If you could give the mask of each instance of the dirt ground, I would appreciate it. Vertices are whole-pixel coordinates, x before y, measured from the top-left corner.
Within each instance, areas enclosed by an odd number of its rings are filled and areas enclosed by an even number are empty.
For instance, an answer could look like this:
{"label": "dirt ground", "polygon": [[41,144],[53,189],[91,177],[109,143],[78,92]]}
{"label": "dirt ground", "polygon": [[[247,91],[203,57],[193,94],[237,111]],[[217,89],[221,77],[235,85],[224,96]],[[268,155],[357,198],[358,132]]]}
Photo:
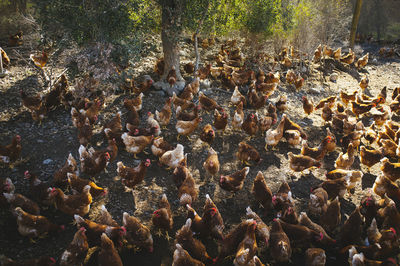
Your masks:
{"label": "dirt ground", "polygon": [[[24,171],[28,170],[38,174],[41,180],[51,180],[54,172],[63,165],[70,152],[78,160],[78,149],[77,130],[73,127],[69,110],[61,106],[50,113],[41,126],[33,122],[29,112],[22,107],[19,92],[22,88],[29,93],[40,91],[42,83],[35,68],[23,60],[16,60],[9,70],[9,75],[0,80],[0,144],[7,144],[16,133],[22,137],[22,162],[13,169],[0,168],[0,176],[10,177],[15,184],[17,193],[28,194],[28,182],[22,178]],[[310,189],[324,180],[324,174],[334,168],[334,161],[341,151],[340,147],[325,157],[322,167],[309,173],[293,175],[288,166],[287,153],[291,151],[297,155],[300,151],[299,147],[290,147],[283,139],[274,151],[264,151],[264,135],[259,135],[248,142],[260,152],[262,160],[260,164],[251,166],[242,190],[234,194],[221,190],[217,181],[205,174],[202,165],[207,156],[207,148],[201,145],[199,138],[200,129],[207,123],[212,123],[214,117],[210,114],[202,113],[203,122],[189,140],[182,138],[179,143],[183,144],[188,155],[188,164],[199,188],[199,197],[192,205],[200,214],[207,194],[214,200],[225,222],[225,232],[245,218],[246,207],[251,206],[258,214],[263,215],[263,210],[257,206],[250,192],[253,181],[258,171],[262,171],[272,191],[276,191],[283,180],[288,182],[292,190],[298,212],[306,210]],[[319,72],[313,67],[304,87],[299,92],[282,81],[268,101],[275,103],[282,93],[286,93],[288,97],[288,117],[302,126],[307,133],[310,146],[318,145],[326,133],[326,126],[321,117],[320,110],[307,117],[302,109],[301,98],[304,94],[316,101],[331,95],[338,95],[341,89],[351,92],[357,88],[361,75],[368,74],[371,86],[366,91],[374,96],[386,85],[390,96],[394,88],[400,85],[400,61],[396,59],[382,59],[377,56],[377,47],[362,47],[371,53],[369,65],[359,73],[353,69],[347,72],[333,69],[339,75],[336,83],[329,82],[329,74],[321,81]],[[88,217],[95,218],[101,203],[105,205],[116,221],[122,222],[122,215],[124,211],[139,218],[145,224],[151,227],[151,215],[158,206],[158,201],[163,193],[167,195],[172,207],[174,218],[174,229],[168,233],[172,236],[184,224],[186,213],[185,209],[179,206],[176,188],[171,178],[171,172],[159,167],[152,155],[139,154],[141,160],[149,158],[153,161],[142,184],[138,185],[132,193],[126,193],[120,181],[115,181],[116,171],[116,162],[120,161],[129,166],[136,166],[139,162],[124,150],[120,150],[116,161],[107,166],[108,173],[102,173],[97,180],[100,186],[109,188],[109,193],[107,197],[94,202]],[[57,211],[53,207],[40,212],[57,223],[66,225],[66,231],[38,240],[34,245],[18,233],[15,219],[8,210],[0,210],[0,253],[15,259],[31,258],[41,255],[48,255],[58,259],[71,240],[77,228],[71,224],[72,218]],[[173,251],[173,236],[169,243],[164,237],[158,237],[153,230],[154,244],[154,252],[125,250],[120,254],[125,265],[171,265]],[[233,132],[229,127],[224,135],[217,135],[212,147],[218,152],[221,165],[221,174],[227,174],[243,167],[236,159],[237,144],[247,137],[243,132]],[[124,99],[131,96],[122,94],[112,94],[107,97],[106,106],[101,113],[91,145],[97,148],[107,146],[101,131],[103,122],[108,121],[119,109],[123,112],[122,120],[125,120],[125,110],[122,105]],[[342,217],[351,213],[367,189],[371,188],[379,169],[375,165],[357,186],[353,195],[341,199]],[[166,100],[153,91],[144,96],[141,125],[145,126],[144,117],[148,111],[160,110]],[[218,85],[213,82],[211,88],[202,87],[205,94],[214,98],[226,109],[233,113],[233,108],[228,106],[231,94],[214,88]],[[163,130],[161,135],[174,146],[177,144],[175,126],[176,120],[174,116],[167,130]],[[213,257],[217,257],[217,242],[210,240],[205,241],[209,254]],[[150,71],[158,50],[152,56],[144,59],[140,62],[145,70]],[[303,265],[303,253],[295,252],[292,257],[293,265]],[[265,265],[271,262],[269,250],[261,250],[259,256]],[[328,265],[336,265],[336,253],[327,251]],[[186,47],[183,51],[183,62],[193,54]],[[262,217],[269,225],[274,214]],[[358,157],[352,168],[361,169]],[[367,127],[372,121],[367,118],[363,120]],[[231,265],[233,259],[227,260],[226,265]],[[255,110],[247,109],[244,115]],[[205,59],[213,55],[205,53]],[[155,73],[149,72],[156,81]],[[259,110],[260,114],[266,110]],[[57,71],[62,71],[61,66]],[[282,114],[278,114],[279,120]]]}

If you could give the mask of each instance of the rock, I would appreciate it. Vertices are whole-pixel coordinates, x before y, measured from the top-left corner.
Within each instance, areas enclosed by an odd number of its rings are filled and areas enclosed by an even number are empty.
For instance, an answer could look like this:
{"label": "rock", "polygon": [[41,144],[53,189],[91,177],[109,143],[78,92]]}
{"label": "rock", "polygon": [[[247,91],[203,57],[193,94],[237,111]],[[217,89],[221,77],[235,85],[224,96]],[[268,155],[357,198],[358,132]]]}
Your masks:
{"label": "rock", "polygon": [[166,97],[166,93],[164,91],[160,90],[156,91],[152,91],[151,94],[152,94],[156,97]]}
{"label": "rock", "polygon": [[43,161],[43,164],[48,165],[52,163],[54,161],[51,159],[47,159]]}
{"label": "rock", "polygon": [[168,96],[172,96],[174,91],[177,95],[184,89],[185,85],[185,81],[178,81],[171,87],[168,83],[161,81],[159,81],[153,84],[156,90],[163,90]]}
{"label": "rock", "polygon": [[313,87],[309,89],[310,94],[311,93],[318,94],[322,92],[322,88],[320,87]]}

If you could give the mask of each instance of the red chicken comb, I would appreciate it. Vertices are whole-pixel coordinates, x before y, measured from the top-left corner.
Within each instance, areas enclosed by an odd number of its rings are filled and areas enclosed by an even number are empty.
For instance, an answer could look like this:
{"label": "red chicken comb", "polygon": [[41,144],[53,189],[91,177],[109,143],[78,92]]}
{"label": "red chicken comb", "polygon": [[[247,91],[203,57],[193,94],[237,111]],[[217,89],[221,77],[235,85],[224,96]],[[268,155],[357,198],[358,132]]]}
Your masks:
{"label": "red chicken comb", "polygon": [[63,225],[61,225],[60,228],[61,231],[64,231],[65,230],[65,226]]}
{"label": "red chicken comb", "polygon": [[110,159],[111,158],[109,152],[106,152],[105,155],[107,159]]}
{"label": "red chicken comb", "polygon": [[86,228],[84,227],[80,227],[79,230],[81,233],[85,233],[86,232]]}
{"label": "red chicken comb", "polygon": [[24,173],[24,177],[27,178],[31,177],[30,176],[30,174],[28,170],[27,169]]}
{"label": "red chicken comb", "polygon": [[52,264],[50,265],[54,265],[56,262],[56,261],[53,257],[50,257],[49,260],[50,260]]}
{"label": "red chicken comb", "polygon": [[127,230],[126,229],[123,225],[121,228],[121,229],[124,235],[126,235]]}
{"label": "red chicken comb", "polygon": [[153,113],[150,112],[148,112],[147,115],[149,116]]}
{"label": "red chicken comb", "polygon": [[321,237],[317,240],[319,241],[323,241],[322,240],[324,237],[323,233],[321,231],[319,235]]}
{"label": "red chicken comb", "polygon": [[396,231],[392,226],[391,228],[390,226],[389,231],[391,231],[396,235],[397,235]]}

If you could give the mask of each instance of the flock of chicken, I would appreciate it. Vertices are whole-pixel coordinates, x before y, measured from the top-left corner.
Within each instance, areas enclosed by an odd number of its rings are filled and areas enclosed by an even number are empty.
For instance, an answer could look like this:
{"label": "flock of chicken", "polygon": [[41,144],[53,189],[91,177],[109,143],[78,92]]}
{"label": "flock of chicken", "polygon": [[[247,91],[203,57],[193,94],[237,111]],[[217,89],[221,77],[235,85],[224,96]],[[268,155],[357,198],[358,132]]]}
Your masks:
{"label": "flock of chicken", "polygon": [[[107,169],[108,164],[116,159],[120,148],[135,156],[149,147],[160,164],[172,170],[172,178],[177,187],[180,204],[187,209],[187,221],[175,235],[173,265],[191,265],[220,264],[234,256],[233,265],[264,265],[256,254],[263,249],[268,249],[272,260],[278,263],[289,263],[293,251],[304,250],[304,265],[326,265],[326,252],[338,261],[348,262],[352,265],[396,265],[399,252],[400,213],[397,208],[400,202],[400,189],[395,181],[400,177],[400,163],[391,163],[400,155],[400,125],[389,118],[400,111],[400,88],[394,89],[389,109],[385,104],[388,100],[386,87],[376,96],[367,96],[363,91],[368,85],[368,78],[364,77],[360,83],[360,88],[350,95],[341,90],[340,97],[333,96],[323,99],[316,105],[304,95],[302,100],[305,115],[322,108],[321,117],[331,126],[318,147],[308,147],[306,131],[285,114],[287,97],[282,94],[277,102],[267,104],[268,97],[276,91],[281,80],[301,90],[305,80],[291,68],[299,53],[292,48],[283,50],[273,61],[287,68],[286,76],[243,69],[242,54],[236,43],[231,41],[223,44],[216,58],[216,68],[209,64],[199,70],[181,94],[168,98],[161,110],[147,113],[147,127],[139,127],[144,94],[152,86],[153,80],[148,76],[138,85],[128,79],[122,88],[135,92],[138,96],[125,98],[124,104],[127,114],[123,126],[121,111],[103,125],[103,131],[109,145],[104,149],[87,148],[93,134],[92,130],[105,101],[105,95],[97,92],[89,85],[85,86],[85,97],[78,97],[76,91],[70,91],[67,79],[63,74],[45,95],[28,96],[21,90],[22,104],[30,111],[34,120],[41,121],[49,111],[61,104],[71,108],[72,121],[78,132],[80,169],[70,153],[62,168],[55,172],[52,182],[43,182],[32,172],[26,171],[24,175],[30,182],[30,198],[14,192],[14,186],[9,178],[0,180],[0,205],[9,208],[16,218],[19,233],[32,240],[64,229],[64,225],[56,225],[40,214],[40,207],[54,205],[57,210],[73,217],[78,228],[72,241],[58,260],[59,265],[82,265],[90,247],[99,246],[98,265],[123,265],[118,251],[130,244],[153,253],[153,241],[151,230],[138,219],[124,212],[121,227],[102,205],[100,218],[95,221],[83,218],[87,214],[94,199],[107,195],[108,190],[83,177],[78,172],[94,178]],[[298,213],[289,185],[285,181],[274,194],[261,171],[256,175],[251,193],[267,214],[275,213],[277,218],[267,222],[248,207],[245,219],[228,233],[224,232],[224,220],[208,194],[201,217],[193,208],[192,203],[197,200],[199,191],[188,167],[183,145],[171,146],[162,136],[162,129],[171,124],[172,104],[175,108],[177,138],[192,135],[201,123],[203,112],[213,112],[215,123],[204,125],[198,137],[209,146],[208,156],[203,165],[205,172],[216,177],[220,171],[218,153],[211,147],[217,132],[224,132],[229,126],[233,130],[244,132],[250,138],[265,134],[265,150],[273,149],[283,138],[292,146],[302,145],[299,154],[288,153],[290,169],[294,172],[320,167],[326,154],[335,151],[338,137],[346,153],[340,153],[335,162],[335,170],[328,172],[325,180],[311,191],[307,212]],[[358,153],[362,164],[369,168],[380,162],[382,173],[376,179],[373,187],[346,220],[342,223],[339,199],[350,193],[363,176],[363,171],[351,170]],[[222,189],[233,192],[241,190],[252,163],[263,163],[258,149],[243,141],[238,144],[236,156],[238,161],[248,166],[228,175],[220,175],[218,183]],[[230,101],[235,108],[230,124],[227,110],[200,90],[200,80],[211,77],[219,80],[224,88],[233,91]],[[133,169],[122,162],[117,162],[117,172],[125,189],[132,190],[143,181],[151,161],[146,159]],[[359,70],[368,63],[368,54],[356,60],[352,51],[342,57],[340,48],[335,51],[326,46],[318,46],[313,59],[316,63],[328,57],[348,65],[354,64]],[[152,217],[152,223],[155,228],[165,232],[167,237],[173,226],[173,214],[165,193]],[[9,145],[0,147],[0,162],[12,166],[19,159],[21,151],[21,137],[16,134]],[[4,265],[52,265],[57,261],[49,256],[22,262],[4,259]],[[212,238],[219,242],[218,258],[210,258],[201,239]],[[47,54],[30,57],[40,69],[46,64]],[[173,68],[167,75],[167,82],[173,87],[176,81],[176,72]],[[245,117],[244,108],[260,109],[267,105],[266,115],[251,111]],[[164,71],[164,60],[158,60],[154,70],[161,75]],[[360,117],[367,117],[374,121],[369,127],[365,127]],[[193,65],[187,64],[184,68],[187,73],[193,73]],[[245,87],[249,89],[246,96],[240,92]],[[68,187],[73,194],[63,194]],[[199,104],[195,104],[194,99],[197,95]]]}

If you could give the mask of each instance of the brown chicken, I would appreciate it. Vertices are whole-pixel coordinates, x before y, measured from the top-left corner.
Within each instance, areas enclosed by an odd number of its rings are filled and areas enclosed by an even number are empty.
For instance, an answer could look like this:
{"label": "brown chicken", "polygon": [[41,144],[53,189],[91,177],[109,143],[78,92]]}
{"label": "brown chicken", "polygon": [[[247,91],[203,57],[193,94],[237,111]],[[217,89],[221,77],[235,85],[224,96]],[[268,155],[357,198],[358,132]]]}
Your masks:
{"label": "brown chicken", "polygon": [[280,263],[284,263],[289,261],[292,253],[292,251],[289,239],[285,232],[283,230],[281,224],[278,220],[274,219],[273,223],[272,224],[270,235],[270,252],[271,256],[276,262]]}
{"label": "brown chicken", "polygon": [[198,77],[202,80],[206,79],[210,74],[211,70],[211,64],[208,64],[203,67],[198,69],[197,74]]}
{"label": "brown chicken", "polygon": [[[154,81],[153,80],[149,75],[144,75],[141,82],[140,81],[139,85],[134,87],[134,92],[140,96],[143,93],[147,92],[152,85]],[[137,110],[138,111],[141,109]]]}
{"label": "brown chicken", "polygon": [[317,243],[323,240],[323,233],[321,232],[315,231],[303,225],[299,224],[293,224],[282,221],[284,220],[279,219],[280,225],[281,223],[282,228],[289,238],[293,244],[299,247],[309,246],[311,242],[312,243]]}
{"label": "brown chicken", "polygon": [[363,68],[367,65],[369,57],[369,53],[366,54],[360,58],[359,58],[355,64],[355,66],[359,69]]}
{"label": "brown chicken", "polygon": [[243,187],[244,181],[250,169],[249,167],[244,167],[244,168],[232,174],[228,175],[221,175],[219,182],[220,187],[225,190],[233,192],[237,192],[238,191]]}
{"label": "brown chicken", "polygon": [[76,128],[81,127],[84,125],[86,118],[83,114],[73,107],[71,109],[71,114],[72,122],[73,124]]}
{"label": "brown chicken", "polygon": [[42,68],[47,64],[48,58],[48,54],[44,51],[40,54],[30,54],[30,58],[35,65],[40,68]]}
{"label": "brown chicken", "polygon": [[327,209],[328,195],[328,193],[322,187],[311,190],[310,199],[308,205],[308,210],[310,214],[316,217],[319,217],[325,213]]}
{"label": "brown chicken", "polygon": [[398,179],[400,178],[400,174],[399,167],[400,163],[391,163],[387,157],[386,157],[379,161],[381,161],[382,162],[381,169],[384,175],[392,181],[394,182]]}
{"label": "brown chicken", "polygon": [[94,182],[87,179],[83,179],[72,173],[67,173],[68,182],[71,188],[79,193],[83,192],[84,187],[88,185],[90,186],[90,193],[93,197],[97,197],[107,195],[108,191],[106,188],[102,188],[96,185]]}
{"label": "brown chicken", "polygon": [[23,33],[21,30],[16,33],[17,34],[10,34],[9,37],[8,42],[8,46],[19,46],[23,44]]}
{"label": "brown chicken", "polygon": [[352,107],[352,112],[358,117],[363,114],[367,113],[368,112],[374,107],[376,107],[376,103],[366,104],[358,104],[358,103],[353,101],[352,103],[351,101]]}
{"label": "brown chicken", "polygon": [[[29,184],[30,196],[36,201],[45,205],[50,205],[48,194],[48,190],[50,186],[49,182],[44,182],[38,178],[36,174],[32,173],[27,170],[27,171],[24,172],[24,178],[28,180],[29,180]],[[0,188],[0,192],[2,191]],[[10,192],[4,191],[8,193]]]}
{"label": "brown chicken", "polygon": [[204,266],[205,264],[198,260],[197,260],[190,256],[190,254],[184,249],[182,247],[178,242],[175,246],[176,246],[176,248],[173,254],[173,261],[172,265],[175,266],[185,266],[189,265],[194,266]]}
{"label": "brown chicken", "polygon": [[253,221],[252,225],[247,227],[247,230],[243,239],[239,245],[236,254],[234,261],[234,265],[248,265],[255,255],[257,251],[257,245],[256,238],[255,234],[257,226],[257,222],[253,220]]}
{"label": "brown chicken", "polygon": [[172,113],[171,106],[172,102],[172,98],[170,97],[169,97],[166,102],[161,111],[159,113],[156,109],[155,114],[156,118],[162,127],[166,128],[170,121]]}
{"label": "brown chicken", "polygon": [[220,168],[220,164],[218,159],[218,155],[216,151],[212,148],[210,146],[210,149],[208,151],[208,156],[206,160],[203,164],[203,166],[206,171],[209,175],[214,176],[219,172]]}
{"label": "brown chicken", "polygon": [[257,202],[262,205],[266,212],[267,211],[271,210],[273,208],[272,199],[272,193],[266,182],[265,178],[261,171],[259,171],[254,181],[252,189],[252,194],[254,195],[256,202]]}
{"label": "brown chicken", "polygon": [[60,266],[79,265],[83,265],[83,263],[86,257],[89,248],[86,235],[86,229],[83,227],[76,232],[72,241],[63,253],[60,258]]}
{"label": "brown chicken", "polygon": [[250,138],[256,135],[258,131],[258,118],[257,113],[255,116],[253,113],[249,113],[246,118],[243,122],[241,127],[243,131],[245,131],[250,137]]}
{"label": "brown chicken", "polygon": [[[306,133],[301,126],[300,126],[294,122],[284,114],[282,117],[284,124],[284,131],[291,130],[296,130],[300,132],[300,134],[301,138],[306,140],[308,138]],[[283,119],[284,118],[286,119]]]}
{"label": "brown chicken", "polygon": [[180,204],[184,206],[189,205],[191,205],[197,198],[198,194],[198,190],[196,186],[195,180],[190,173],[189,173],[183,181],[181,186],[179,187],[178,192],[178,196],[180,200]]}
{"label": "brown chicken", "polygon": [[215,133],[211,125],[210,124],[206,124],[208,125],[205,125],[201,133],[200,134],[200,138],[201,140],[209,145],[211,145],[215,137]]}
{"label": "brown chicken", "polygon": [[122,130],[122,126],[121,117],[122,113],[120,111],[115,114],[115,115],[111,120],[104,124],[103,128],[103,132],[106,128],[108,128],[115,134],[120,133]]}
{"label": "brown chicken", "polygon": [[181,106],[177,106],[176,110],[176,114],[175,116],[177,120],[187,121],[191,121],[197,118],[198,118],[199,109],[200,111],[201,107],[199,106],[194,106],[191,111],[183,111]]}
{"label": "brown chicken", "polygon": [[282,112],[286,111],[288,107],[287,104],[287,95],[285,94],[283,95],[281,95],[277,102],[275,104],[276,108],[281,112]]}
{"label": "brown chicken", "polygon": [[37,203],[33,201],[21,194],[17,193],[3,193],[3,195],[6,200],[9,204],[11,208],[11,209],[15,209],[17,207],[21,207],[24,211],[33,215],[39,215],[40,213],[40,209]]}
{"label": "brown chicken", "polygon": [[96,176],[106,168],[111,158],[109,153],[105,151],[96,151],[92,148],[88,150],[83,146],[81,145],[79,149],[80,160],[81,164],[81,171],[89,175]]}
{"label": "brown chicken", "polygon": [[368,167],[368,170],[374,165],[379,162],[380,162],[383,157],[382,150],[383,149],[368,149],[364,146],[361,146],[360,149],[360,162]]}
{"label": "brown chicken", "polygon": [[303,155],[295,155],[291,152],[288,153],[289,165],[290,169],[295,172],[301,172],[305,170],[313,167],[317,167],[317,168],[321,167],[321,163],[311,157]]}
{"label": "brown chicken", "polygon": [[250,161],[253,161],[258,164],[261,160],[260,154],[259,153],[254,147],[250,145],[245,142],[240,142],[238,146],[238,150],[236,154],[237,159],[244,164],[250,165]]}
{"label": "brown chicken", "polygon": [[49,196],[50,194],[50,199],[54,199],[55,204],[56,208],[66,214],[71,215],[77,214],[81,216],[85,215],[89,212],[92,201],[92,197],[90,193],[91,186],[87,185],[83,189],[81,193],[72,195],[65,195],[62,190],[58,188],[54,188],[50,191]]}
{"label": "brown chicken", "polygon": [[236,107],[236,109],[234,114],[232,118],[232,122],[231,124],[233,129],[236,130],[240,130],[242,126],[244,118],[243,108],[243,104],[241,101]]}
{"label": "brown chicken", "polygon": [[323,140],[318,147],[314,148],[309,147],[307,143],[308,142],[304,140],[302,143],[301,154],[307,156],[308,156],[316,160],[321,161],[325,156],[325,155],[328,151],[328,146],[333,140],[331,136],[327,136],[327,137],[323,139]]}
{"label": "brown chicken", "polygon": [[268,96],[266,95],[256,93],[258,92],[254,89],[250,89],[247,96],[248,96],[248,101],[251,106],[255,109],[259,109],[265,106]]}
{"label": "brown chicken", "polygon": [[328,103],[332,108],[336,100],[336,96],[330,96],[328,97],[323,99],[319,101],[319,102],[315,107],[315,109],[319,109],[324,107],[326,102],[327,103]]}
{"label": "brown chicken", "polygon": [[169,239],[168,232],[172,229],[173,225],[173,219],[171,210],[170,205],[166,196],[166,194],[163,194],[161,199],[159,203],[160,208],[156,210],[153,214],[152,218],[152,222],[155,227],[161,230],[166,232],[167,238],[168,239]]}
{"label": "brown chicken", "polygon": [[183,225],[181,229],[177,231],[175,239],[175,244],[179,244],[193,256],[193,258],[201,261],[205,263],[208,263],[213,262],[213,259],[209,256],[203,243],[199,240],[193,237],[193,233],[191,229],[192,223],[192,222],[191,218],[187,219],[185,225]]}
{"label": "brown chicken", "polygon": [[164,58],[158,58],[154,66],[154,72],[158,74],[160,77],[164,74],[165,64]]}
{"label": "brown chicken", "polygon": [[192,74],[194,71],[194,64],[191,62],[189,62],[185,64],[183,68],[186,73],[188,74]]}
{"label": "brown chicken", "polygon": [[119,255],[117,250],[114,245],[113,241],[104,233],[102,233],[101,238],[101,249],[99,253],[98,254],[98,265],[101,266],[106,266],[110,265],[121,266],[123,265],[122,261]]}
{"label": "brown chicken", "polygon": [[175,126],[176,129],[178,134],[177,137],[178,141],[181,135],[182,135],[187,137],[196,130],[197,127],[202,120],[201,116],[191,121],[188,121],[178,120]]}
{"label": "brown chicken", "polygon": [[320,223],[323,228],[329,232],[333,232],[337,228],[341,221],[340,203],[338,197],[335,198],[335,199],[328,204],[327,210],[324,215],[322,215],[320,219]]}
{"label": "brown chicken", "polygon": [[148,167],[149,167],[151,163],[149,159],[144,160],[146,161],[141,161],[141,163],[137,166],[133,168],[125,166],[122,162],[118,162],[117,165],[117,171],[118,175],[122,178],[121,183],[132,190],[135,186],[143,181]]}
{"label": "brown chicken", "polygon": [[325,105],[322,110],[321,116],[324,121],[327,122],[331,121],[333,117],[333,112],[328,103],[325,103]]}
{"label": "brown chicken", "polygon": [[320,248],[308,248],[305,252],[305,266],[324,266],[326,262],[326,255],[324,250]]}
{"label": "brown chicken", "polygon": [[16,207],[13,213],[16,216],[18,228],[18,232],[23,236],[29,237],[31,239],[41,237],[49,233],[58,232],[64,230],[64,226],[57,225],[49,221],[46,217],[38,215],[38,216],[30,214],[24,211],[20,207]]}
{"label": "brown chicken", "polygon": [[341,241],[343,245],[355,244],[360,243],[363,230],[363,218],[360,212],[360,209],[357,207],[351,214],[347,220],[346,220],[341,229]]}
{"label": "brown chicken", "polygon": [[80,144],[84,146],[87,146],[91,140],[92,136],[93,136],[92,127],[91,122],[90,124],[89,118],[86,118],[85,123],[81,126],[77,128],[78,130],[78,139]]}
{"label": "brown chicken", "polygon": [[167,151],[173,150],[175,148],[171,145],[166,141],[165,141],[163,137],[156,137],[153,141],[151,148],[153,155],[159,158],[160,157]]}
{"label": "brown chicken", "polygon": [[349,185],[350,185],[350,180],[351,176],[347,175],[344,177],[332,180],[330,179],[326,180],[319,185],[318,186],[318,187],[322,187],[328,194],[328,199],[332,199],[338,196],[342,198],[345,194]]}
{"label": "brown chicken", "polygon": [[217,110],[214,111],[214,126],[217,131],[221,131],[224,132],[226,127],[228,123],[228,116],[224,109],[222,109],[221,113]]}
{"label": "brown chicken", "polygon": [[149,229],[149,228],[144,225],[135,217],[129,215],[128,213],[124,212],[123,215],[123,225],[126,229],[126,239],[127,239],[129,243],[133,244],[141,248],[143,248],[150,252],[153,252],[153,238]]}
{"label": "brown chicken", "polygon": [[340,58],[340,62],[350,65],[354,62],[355,58],[355,54],[350,47],[349,50],[348,54]]}
{"label": "brown chicken", "polygon": [[309,115],[313,112],[314,108],[314,104],[312,100],[310,100],[305,96],[303,96],[302,99],[303,105],[303,109],[306,114]]}
{"label": "brown chicken", "polygon": [[313,222],[307,215],[305,212],[302,212],[299,217],[299,224],[302,225],[303,225],[312,230],[322,233],[322,239],[319,239],[319,242],[323,245],[331,246],[336,244],[336,240],[330,237],[326,232],[321,225],[318,224]]}
{"label": "brown chicken", "polygon": [[9,164],[10,167],[13,168],[13,162],[14,162],[21,157],[20,156],[22,148],[21,143],[21,139],[20,135],[15,135],[12,139],[11,143],[7,145],[3,146],[4,145],[0,145],[0,163]]}
{"label": "brown chicken", "polygon": [[210,111],[214,111],[216,109],[220,111],[222,111],[222,109],[215,100],[208,97],[202,92],[200,92],[199,95],[199,102],[201,106],[201,108],[208,112]]}
{"label": "brown chicken", "polygon": [[112,227],[107,225],[99,224],[88,219],[85,219],[78,215],[74,215],[74,221],[78,228],[78,229],[82,228],[86,228],[86,234],[88,243],[90,247],[97,246],[101,246],[101,235],[104,233],[112,240],[117,247],[121,247],[124,237],[127,233],[127,229],[123,226]]}
{"label": "brown chicken", "polygon": [[102,106],[102,102],[99,100],[95,100],[93,104],[87,109],[81,109],[80,112],[89,119],[91,124],[95,124],[97,122],[98,118],[99,111],[101,110]]}
{"label": "brown chicken", "polygon": [[137,160],[137,154],[141,153],[148,145],[150,145],[154,137],[153,135],[147,136],[131,136],[127,133],[123,133],[121,137],[125,145],[125,147],[126,151],[134,155],[134,156]]}
{"label": "brown chicken", "polygon": [[66,161],[62,167],[54,173],[53,182],[53,183],[56,187],[65,188],[68,184],[67,173],[77,173],[78,170],[76,161],[70,152]]}

